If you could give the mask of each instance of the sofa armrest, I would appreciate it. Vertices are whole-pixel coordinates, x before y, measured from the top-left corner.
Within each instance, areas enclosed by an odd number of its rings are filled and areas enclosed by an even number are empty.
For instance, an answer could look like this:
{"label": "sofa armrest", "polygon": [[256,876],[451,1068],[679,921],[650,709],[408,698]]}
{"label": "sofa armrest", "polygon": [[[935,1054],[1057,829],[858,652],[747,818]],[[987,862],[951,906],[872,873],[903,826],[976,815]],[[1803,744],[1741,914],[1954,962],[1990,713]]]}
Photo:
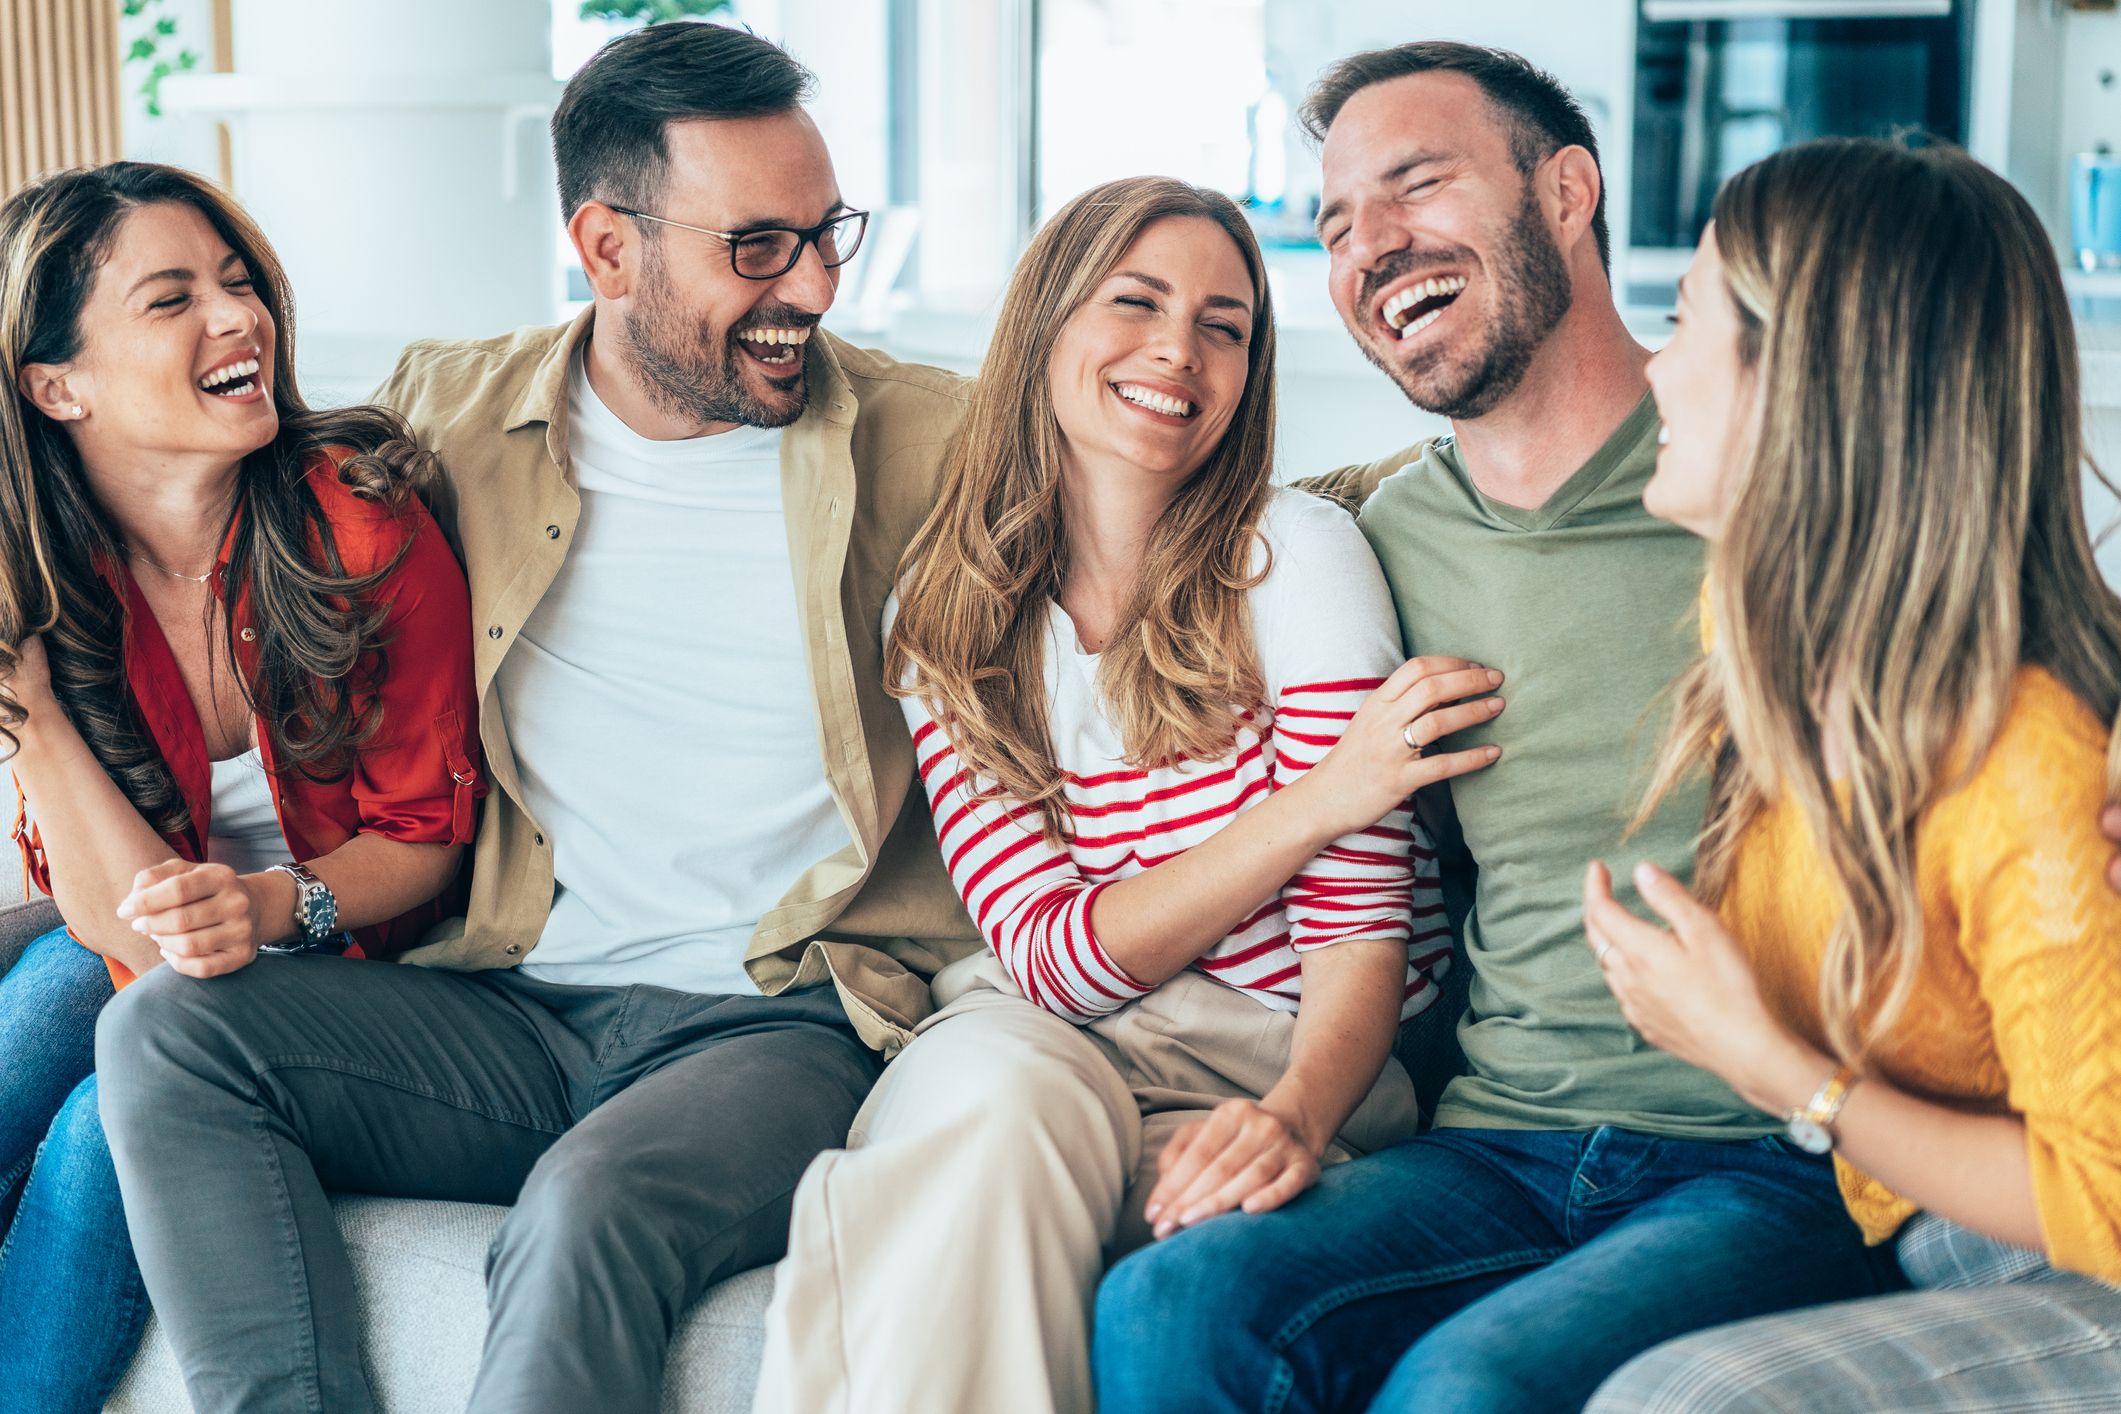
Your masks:
{"label": "sofa armrest", "polygon": [[0,907],[0,973],[4,973],[13,963],[30,941],[60,925],[60,914],[50,899],[40,897],[29,901]]}

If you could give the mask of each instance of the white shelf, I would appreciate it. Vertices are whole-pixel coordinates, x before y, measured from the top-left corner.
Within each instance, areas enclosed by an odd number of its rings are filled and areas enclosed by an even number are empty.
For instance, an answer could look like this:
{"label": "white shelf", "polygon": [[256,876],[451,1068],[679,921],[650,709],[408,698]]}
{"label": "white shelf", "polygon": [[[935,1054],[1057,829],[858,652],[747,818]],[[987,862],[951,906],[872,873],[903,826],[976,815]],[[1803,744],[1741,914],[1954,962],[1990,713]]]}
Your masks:
{"label": "white shelf", "polygon": [[230,73],[172,75],[164,80],[160,96],[169,112],[219,116],[264,110],[335,110],[486,108],[490,109],[549,108],[557,103],[563,86],[548,74],[514,73],[421,76],[361,73],[321,69],[308,73],[261,75]]}

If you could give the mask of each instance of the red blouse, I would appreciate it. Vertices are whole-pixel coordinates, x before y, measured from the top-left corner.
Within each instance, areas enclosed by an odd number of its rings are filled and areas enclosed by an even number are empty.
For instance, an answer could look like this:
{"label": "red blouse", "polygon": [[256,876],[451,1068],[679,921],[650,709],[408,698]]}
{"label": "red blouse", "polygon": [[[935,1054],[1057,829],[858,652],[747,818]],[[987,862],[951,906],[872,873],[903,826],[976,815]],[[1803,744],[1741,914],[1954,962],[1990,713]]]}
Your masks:
{"label": "red blouse", "polygon": [[[335,457],[320,453],[305,470],[347,574],[358,577],[379,569],[411,542],[397,569],[369,595],[387,606],[380,635],[389,671],[375,675],[373,653],[356,668],[355,678],[373,683],[355,695],[356,714],[380,704],[379,730],[356,751],[350,772],[333,781],[314,782],[298,768],[277,769],[271,734],[261,720],[256,733],[284,838],[294,859],[306,862],[330,853],[363,831],[406,843],[463,844],[472,840],[481,779],[468,590],[462,569],[426,508],[414,499],[399,511],[356,496],[338,477]],[[163,837],[178,858],[203,861],[210,832],[211,769],[204,732],[171,649],[129,569],[123,564],[102,567],[105,578],[128,605],[124,666],[135,709],[173,775],[191,819],[184,831]],[[461,878],[439,897],[384,923],[356,930],[348,956],[390,957],[415,945],[428,925],[461,911],[466,880]],[[23,802],[13,829],[29,880],[49,895],[52,889],[43,844]],[[246,680],[255,676],[258,653],[247,584],[240,587],[234,609],[235,659]],[[212,571],[214,593],[221,598],[241,511]],[[118,986],[133,978],[122,964],[106,958]]]}

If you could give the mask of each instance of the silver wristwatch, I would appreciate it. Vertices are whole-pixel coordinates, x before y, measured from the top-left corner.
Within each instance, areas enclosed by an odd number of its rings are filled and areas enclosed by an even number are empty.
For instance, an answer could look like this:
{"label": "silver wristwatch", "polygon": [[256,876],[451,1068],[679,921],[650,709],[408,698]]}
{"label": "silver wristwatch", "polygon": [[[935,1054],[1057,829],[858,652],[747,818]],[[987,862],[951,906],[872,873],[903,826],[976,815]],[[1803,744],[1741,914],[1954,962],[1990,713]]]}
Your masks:
{"label": "silver wristwatch", "polygon": [[286,943],[261,945],[261,952],[295,953],[330,949],[341,937],[336,899],[330,888],[304,864],[291,862],[272,865],[271,869],[288,874],[296,883],[298,892],[293,919],[297,936]]}

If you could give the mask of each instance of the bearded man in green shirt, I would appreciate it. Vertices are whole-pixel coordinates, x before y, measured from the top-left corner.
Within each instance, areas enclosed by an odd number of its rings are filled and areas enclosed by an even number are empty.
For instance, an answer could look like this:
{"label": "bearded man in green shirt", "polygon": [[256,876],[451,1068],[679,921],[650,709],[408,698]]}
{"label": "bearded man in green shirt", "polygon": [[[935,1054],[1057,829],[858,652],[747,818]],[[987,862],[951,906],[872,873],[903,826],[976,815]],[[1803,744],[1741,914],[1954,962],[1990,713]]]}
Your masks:
{"label": "bearded man in green shirt", "polygon": [[[1322,240],[1335,304],[1361,349],[1419,406],[1452,419],[1452,436],[1310,484],[1352,503],[1392,585],[1409,653],[1457,655],[1502,670],[1510,710],[1445,749],[1494,742],[1502,758],[1449,793],[1478,876],[1463,936],[1471,978],[1458,1033],[1467,1069],[1445,1089],[1429,1134],[1326,1172],[1314,1191],[1277,1212],[1204,1221],[1121,1263],[1100,1292],[1095,1355],[1102,1411],[1578,1409],[1608,1372],[1652,1344],[1717,1323],[1891,1288],[1898,1272],[1868,1252],[1841,1206],[1829,1158],[1799,1151],[1720,1081],[1648,1046],[1625,1022],[1582,935],[1581,882],[1586,862],[1618,853],[1659,734],[1658,694],[1700,649],[1693,613],[1702,573],[1701,542],[1642,509],[1659,427],[1643,371],[1647,356],[1614,307],[1596,138],[1567,91],[1517,55],[1453,44],[1421,43],[1355,56],[1327,71],[1305,106],[1306,125],[1323,146]],[[1679,792],[1625,848],[1687,878],[1704,801]]]}

